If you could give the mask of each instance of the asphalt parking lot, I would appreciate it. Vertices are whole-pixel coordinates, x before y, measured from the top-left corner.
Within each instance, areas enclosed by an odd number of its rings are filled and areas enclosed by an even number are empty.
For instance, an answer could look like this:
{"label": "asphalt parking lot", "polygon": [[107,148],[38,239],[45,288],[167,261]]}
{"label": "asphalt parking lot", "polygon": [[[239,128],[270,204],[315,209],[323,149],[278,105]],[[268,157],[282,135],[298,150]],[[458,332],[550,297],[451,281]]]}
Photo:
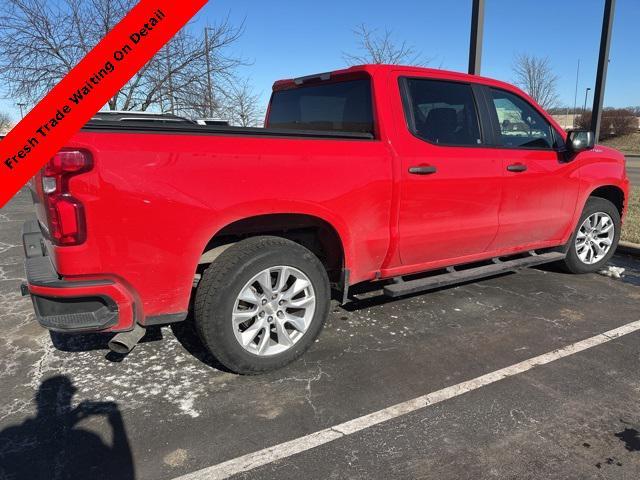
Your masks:
{"label": "asphalt parking lot", "polygon": [[[637,479],[640,466],[640,261],[619,254],[611,263],[627,268],[622,280],[599,275],[571,276],[549,269],[534,269],[398,300],[366,299],[343,309],[335,305],[322,337],[300,361],[280,371],[257,377],[241,377],[219,370],[202,349],[187,324],[154,330],[126,359],[109,356],[104,337],[51,337],[35,323],[29,299],[21,297],[18,288],[23,276],[20,228],[33,212],[28,195],[20,193],[0,214],[0,479],[77,478],[170,479],[201,471],[187,478],[216,478],[222,470],[247,479],[408,479],[514,478],[577,479],[590,478]],[[404,411],[398,407],[386,422],[371,423],[347,435],[336,426],[433,392],[451,392],[443,401]],[[529,360],[530,368],[467,391],[451,387]],[[564,348],[594,337],[598,341],[576,353]],[[334,432],[329,441],[313,444],[311,433]],[[552,352],[565,352],[545,361],[535,359]],[[624,335],[602,334],[623,327]]]}

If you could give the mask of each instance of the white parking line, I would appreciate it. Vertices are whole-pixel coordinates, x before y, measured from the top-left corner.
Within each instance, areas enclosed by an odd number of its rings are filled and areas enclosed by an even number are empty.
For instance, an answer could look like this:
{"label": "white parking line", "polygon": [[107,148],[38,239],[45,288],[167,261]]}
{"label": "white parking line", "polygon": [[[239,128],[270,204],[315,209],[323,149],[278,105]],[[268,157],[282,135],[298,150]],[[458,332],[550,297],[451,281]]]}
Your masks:
{"label": "white parking line", "polygon": [[353,434],[387,421],[455,397],[501,380],[527,371],[537,366],[546,364],[602,344],[631,333],[640,330],[640,321],[636,321],[556,350],[532,358],[473,379],[421,396],[319,431],[270,447],[229,460],[174,479],[175,480],[207,480],[222,479],[263,466]]}

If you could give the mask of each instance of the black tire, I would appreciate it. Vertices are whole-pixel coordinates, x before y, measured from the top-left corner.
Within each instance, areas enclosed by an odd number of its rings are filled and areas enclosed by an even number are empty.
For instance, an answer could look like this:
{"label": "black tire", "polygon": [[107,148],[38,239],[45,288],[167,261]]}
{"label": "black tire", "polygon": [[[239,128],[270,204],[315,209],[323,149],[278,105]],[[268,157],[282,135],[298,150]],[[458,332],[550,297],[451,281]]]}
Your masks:
{"label": "black tire", "polygon": [[[231,371],[242,374],[257,374],[281,368],[295,360],[307,350],[317,337],[325,322],[330,307],[330,288],[326,271],[319,259],[309,250],[298,244],[283,238],[270,236],[260,236],[243,240],[226,249],[205,271],[198,286],[195,299],[195,324],[199,335],[204,344],[215,358]],[[284,265],[296,268],[305,274],[311,282],[316,299],[315,313],[304,335],[286,351],[270,356],[259,356],[244,349],[235,337],[231,318],[237,296],[250,279],[268,267]]]}
{"label": "black tire", "polygon": [[[567,255],[562,264],[565,270],[571,273],[580,274],[596,272],[602,269],[614,254],[619,242],[621,230],[621,224],[620,213],[614,204],[605,199],[597,197],[590,197],[587,201],[579,221],[569,243]],[[613,221],[615,227],[613,242],[609,251],[601,260],[593,264],[585,264],[578,256],[575,244],[577,234],[584,221],[591,215],[599,212],[603,212],[609,215]]]}

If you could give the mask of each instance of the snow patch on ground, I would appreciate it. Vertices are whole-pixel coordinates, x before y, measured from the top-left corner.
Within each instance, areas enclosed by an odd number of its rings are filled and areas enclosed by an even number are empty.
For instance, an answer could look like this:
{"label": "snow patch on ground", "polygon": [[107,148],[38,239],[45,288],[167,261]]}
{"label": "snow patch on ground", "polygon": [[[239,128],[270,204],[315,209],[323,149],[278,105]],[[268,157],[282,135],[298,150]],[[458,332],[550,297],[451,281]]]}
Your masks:
{"label": "snow patch on ground", "polygon": [[611,278],[620,279],[625,270],[626,269],[622,267],[608,266],[608,267],[598,272],[601,275],[603,275]]}
{"label": "snow patch on ground", "polygon": [[162,329],[162,340],[143,342],[130,354],[119,362],[108,361],[105,336],[62,336],[62,349],[56,348],[48,332],[37,324],[30,299],[21,296],[19,288],[23,273],[19,257],[7,252],[15,245],[0,242],[0,326],[4,334],[0,339],[0,378],[7,401],[0,405],[0,421],[18,422],[35,412],[34,398],[43,381],[57,375],[67,376],[77,390],[74,396],[72,408],[83,401],[102,401],[111,398],[122,411],[135,410],[145,415],[153,415],[158,409],[159,404],[166,404],[176,417],[197,418],[200,414],[200,399],[209,398],[217,393],[229,375],[218,371],[197,359],[183,347],[168,327]]}
{"label": "snow patch on ground", "polygon": [[17,247],[16,245],[8,244],[9,243],[0,242],[0,254],[1,254],[13,248]]}
{"label": "snow patch on ground", "polygon": [[[157,409],[158,401],[173,405],[176,416],[186,415],[194,419],[201,414],[197,407],[198,400],[209,391],[208,379],[215,378],[217,372],[184,352],[178,341],[167,333],[167,337],[159,343],[148,343],[137,346],[135,350],[120,362],[111,362],[104,358],[105,350],[97,350],[70,352],[61,352],[51,345],[49,341],[42,345],[42,354],[40,359],[34,366],[31,386],[35,386],[48,376],[63,373],[70,378],[78,390],[75,396],[76,400],[90,400],[101,401],[109,397],[118,402],[121,410],[135,409],[151,416]],[[161,353],[156,350],[162,348]]]}
{"label": "snow patch on ground", "polygon": [[194,398],[185,398],[180,401],[180,410],[184,413],[192,417],[192,418],[196,418],[200,416],[200,413],[193,408],[194,402]]}

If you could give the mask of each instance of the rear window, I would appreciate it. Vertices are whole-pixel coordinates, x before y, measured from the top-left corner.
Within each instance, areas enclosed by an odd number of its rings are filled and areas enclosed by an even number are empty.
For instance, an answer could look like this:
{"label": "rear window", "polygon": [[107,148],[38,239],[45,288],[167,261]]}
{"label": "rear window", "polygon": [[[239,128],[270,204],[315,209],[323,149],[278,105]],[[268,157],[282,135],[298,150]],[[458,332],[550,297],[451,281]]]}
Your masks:
{"label": "rear window", "polygon": [[271,102],[268,126],[274,128],[310,130],[356,132],[373,134],[373,116],[371,86],[370,79],[356,79],[342,82],[318,85],[304,86],[292,89],[273,92]]}

